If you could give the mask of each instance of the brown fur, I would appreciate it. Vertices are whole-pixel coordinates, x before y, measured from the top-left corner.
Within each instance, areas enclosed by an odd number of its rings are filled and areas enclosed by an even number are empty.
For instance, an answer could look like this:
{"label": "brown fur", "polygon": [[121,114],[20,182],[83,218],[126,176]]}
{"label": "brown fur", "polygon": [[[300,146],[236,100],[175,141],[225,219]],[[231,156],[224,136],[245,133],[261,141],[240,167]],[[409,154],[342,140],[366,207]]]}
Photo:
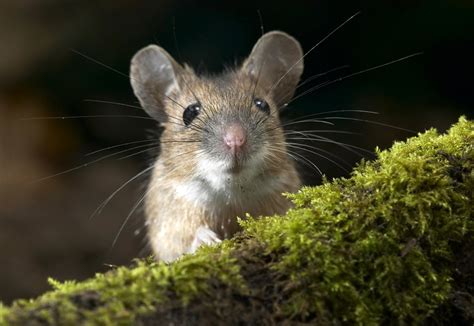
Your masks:
{"label": "brown fur", "polygon": [[[147,48],[138,53],[132,61],[132,83],[135,93],[148,113],[158,119],[164,128],[161,138],[161,153],[154,165],[145,200],[149,242],[158,259],[171,261],[185,253],[192,252],[198,229],[204,227],[214,232],[220,240],[228,238],[240,229],[236,217],[245,218],[247,213],[255,217],[284,213],[291,205],[282,193],[296,191],[300,186],[300,181],[294,165],[287,152],[285,140],[278,113],[279,106],[292,95],[303,67],[296,59],[302,57],[301,50],[296,40],[281,32],[272,32],[262,37],[242,67],[215,77],[199,77],[188,67],[181,67],[163,50],[157,47],[153,49]],[[247,132],[248,139],[238,165],[220,176],[213,165],[225,159],[226,151],[220,149],[222,141],[222,132],[228,124],[237,121]],[[201,112],[188,127],[183,124],[183,111],[192,103],[199,103]],[[270,115],[255,107],[254,98],[264,99],[270,107]],[[297,69],[280,83],[276,81],[296,62]],[[265,66],[267,52],[281,57]],[[150,68],[165,75],[160,77],[150,73]]]}

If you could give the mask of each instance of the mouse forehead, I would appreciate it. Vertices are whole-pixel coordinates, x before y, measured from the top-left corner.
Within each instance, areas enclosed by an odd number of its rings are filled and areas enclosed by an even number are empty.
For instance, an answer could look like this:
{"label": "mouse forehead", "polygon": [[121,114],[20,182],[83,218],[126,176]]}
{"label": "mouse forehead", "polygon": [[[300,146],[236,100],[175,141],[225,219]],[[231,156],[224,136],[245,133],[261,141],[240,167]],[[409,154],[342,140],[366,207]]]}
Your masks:
{"label": "mouse forehead", "polygon": [[196,97],[198,101],[202,104],[203,108],[210,107],[217,109],[234,109],[251,106],[255,97],[261,96],[261,91],[250,78],[246,78],[235,74],[228,74],[222,76],[211,78],[201,78],[192,92],[189,92],[192,97]]}

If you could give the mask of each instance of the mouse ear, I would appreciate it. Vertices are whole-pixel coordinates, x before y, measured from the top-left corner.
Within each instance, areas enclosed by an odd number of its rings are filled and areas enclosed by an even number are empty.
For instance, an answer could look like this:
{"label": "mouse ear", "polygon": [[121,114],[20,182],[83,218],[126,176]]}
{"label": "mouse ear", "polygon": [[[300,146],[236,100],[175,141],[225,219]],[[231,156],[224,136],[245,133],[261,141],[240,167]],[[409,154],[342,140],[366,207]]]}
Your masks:
{"label": "mouse ear", "polygon": [[167,116],[164,107],[165,98],[173,92],[179,90],[177,75],[181,72],[182,68],[164,49],[156,45],[150,45],[137,52],[131,60],[130,75],[131,84],[135,95],[140,101],[141,105],[148,114],[160,122],[167,122]]}
{"label": "mouse ear", "polygon": [[298,41],[290,35],[280,31],[273,31],[263,35],[257,42],[253,48],[252,52],[244,63],[242,69],[245,73],[250,74],[257,84],[270,92],[277,105],[282,105],[290,100],[294,94],[295,90],[303,71],[303,51]]}

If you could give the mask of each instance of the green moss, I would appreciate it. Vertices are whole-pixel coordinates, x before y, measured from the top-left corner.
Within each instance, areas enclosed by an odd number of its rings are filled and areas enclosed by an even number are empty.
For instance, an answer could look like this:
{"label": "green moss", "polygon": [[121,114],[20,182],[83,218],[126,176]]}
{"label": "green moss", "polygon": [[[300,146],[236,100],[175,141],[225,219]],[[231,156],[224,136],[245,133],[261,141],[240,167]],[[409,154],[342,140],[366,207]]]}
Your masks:
{"label": "green moss", "polygon": [[397,320],[401,322],[421,322],[450,296],[452,272],[453,246],[465,240],[467,234],[472,237],[474,226],[472,217],[473,155],[474,133],[472,124],[463,119],[446,135],[439,137],[434,129],[404,143],[396,143],[390,151],[378,151],[378,160],[374,162],[363,162],[353,171],[351,179],[340,179],[312,188],[304,188],[298,193],[290,196],[297,206],[284,217],[274,217],[261,221],[244,222],[246,233],[264,242],[268,253],[284,250],[280,260],[273,267],[280,273],[290,276],[294,287],[285,309],[289,315],[317,315],[330,320],[336,316],[341,321],[350,321],[365,325]]}
{"label": "green moss", "polygon": [[[211,278],[219,280],[233,286],[238,287],[242,285],[238,267],[230,256],[228,242],[224,242],[222,246],[204,248],[196,255],[189,255],[183,258],[179,263],[168,265],[151,261],[137,261],[133,268],[120,267],[115,270],[105,274],[98,274],[94,278],[81,283],[71,282],[61,283],[50,278],[49,282],[54,289],[35,300],[20,300],[15,302],[10,309],[10,315],[6,315],[6,320],[13,324],[23,324],[28,320],[34,320],[39,323],[72,325],[86,321],[90,324],[114,325],[118,323],[129,324],[140,314],[145,314],[153,311],[156,305],[165,301],[170,298],[179,298],[180,302],[184,305],[199,294],[209,291],[207,281]],[[208,263],[212,258],[212,264]]]}
{"label": "green moss", "polygon": [[[395,143],[390,150],[377,151],[378,159],[373,162],[363,162],[355,168],[350,178],[325,181],[321,186],[302,189],[291,197],[296,206],[285,215],[241,221],[245,232],[217,247],[206,247],[170,265],[148,261],[137,261],[133,268],[121,267],[81,283],[70,282],[62,283],[50,280],[53,290],[34,300],[20,300],[8,308],[0,306],[0,324],[44,323],[49,324],[125,324],[184,323],[197,324],[233,322],[250,323],[301,322],[373,324],[408,324],[435,321],[442,323],[444,318],[459,318],[467,322],[470,317],[453,304],[453,295],[461,289],[469,309],[474,309],[468,300],[473,300],[472,264],[459,265],[462,257],[473,250],[474,221],[472,211],[472,190],[474,186],[474,124],[463,118],[443,136],[432,130],[403,142]],[[461,277],[459,270],[466,274]]]}
{"label": "green moss", "polygon": [[6,317],[7,317],[9,313],[9,309],[2,304],[0,302],[0,325],[2,325],[6,323]]}

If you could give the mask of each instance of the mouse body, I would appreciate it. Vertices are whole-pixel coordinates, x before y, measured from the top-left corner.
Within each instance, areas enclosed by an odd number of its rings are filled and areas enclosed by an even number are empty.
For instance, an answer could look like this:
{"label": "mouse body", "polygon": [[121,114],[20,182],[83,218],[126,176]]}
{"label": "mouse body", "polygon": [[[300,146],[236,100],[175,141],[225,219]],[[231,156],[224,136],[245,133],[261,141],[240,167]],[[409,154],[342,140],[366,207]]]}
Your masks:
{"label": "mouse body", "polygon": [[284,133],[279,116],[279,109],[291,99],[303,71],[303,54],[300,43],[284,32],[274,31],[263,35],[257,42],[248,58],[237,68],[228,70],[217,76],[199,76],[189,67],[178,64],[169,53],[159,46],[151,45],[139,51],[132,59],[130,77],[133,90],[145,111],[158,121],[163,130],[160,137],[160,154],[154,163],[145,196],[145,215],[149,242],[156,258],[167,262],[175,260],[185,253],[191,253],[204,244],[209,245],[230,237],[240,229],[236,218],[245,218],[247,213],[255,217],[263,215],[282,214],[292,205],[283,193],[297,191],[301,184],[293,159],[288,153]]}

